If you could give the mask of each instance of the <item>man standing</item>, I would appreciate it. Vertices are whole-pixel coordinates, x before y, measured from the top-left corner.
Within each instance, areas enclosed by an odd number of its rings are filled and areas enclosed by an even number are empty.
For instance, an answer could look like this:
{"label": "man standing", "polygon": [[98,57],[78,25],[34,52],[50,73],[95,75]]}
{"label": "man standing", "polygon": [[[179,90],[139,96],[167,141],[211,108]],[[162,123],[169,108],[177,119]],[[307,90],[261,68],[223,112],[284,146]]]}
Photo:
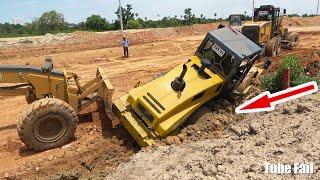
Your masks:
{"label": "man standing", "polygon": [[124,51],[124,56],[125,58],[129,58],[129,52],[128,48],[129,44],[128,40],[126,36],[123,36],[122,42],[122,46]]}

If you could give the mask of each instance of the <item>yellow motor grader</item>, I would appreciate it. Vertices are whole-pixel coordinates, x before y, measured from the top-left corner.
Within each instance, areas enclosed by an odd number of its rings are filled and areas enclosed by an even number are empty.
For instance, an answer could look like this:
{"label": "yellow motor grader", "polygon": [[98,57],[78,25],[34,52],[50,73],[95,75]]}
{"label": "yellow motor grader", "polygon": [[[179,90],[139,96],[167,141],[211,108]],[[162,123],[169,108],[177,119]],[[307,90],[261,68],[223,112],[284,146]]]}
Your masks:
{"label": "yellow motor grader", "polygon": [[[4,85],[0,87],[0,96],[11,96],[24,95],[29,104],[18,123],[18,133],[22,141],[30,148],[36,150],[44,150],[62,146],[73,138],[78,121],[77,114],[83,108],[97,100],[103,100],[106,107],[112,107],[112,112],[120,121],[125,128],[139,144],[141,147],[152,145],[156,139],[163,138],[175,130],[182,124],[205,103],[218,96],[229,96],[240,85],[247,75],[255,61],[261,56],[262,48],[237,31],[226,27],[221,27],[208,33],[196,52],[186,63],[181,64],[166,74],[140,87],[136,87],[112,103],[111,99],[114,89],[101,68],[97,69],[97,75],[94,79],[82,86],[77,74],[53,69],[52,59],[46,59],[45,64],[42,68],[27,66],[12,66],[4,65],[0,66],[0,83]],[[266,62],[265,69],[270,64]]]}
{"label": "yellow motor grader", "polygon": [[111,99],[113,91],[113,87],[109,81],[101,68],[97,68],[97,75],[94,79],[82,86],[79,81],[77,74],[65,71],[54,70],[51,58],[46,58],[44,66],[40,68],[28,66],[0,65],[0,83],[5,85],[0,87],[0,96],[17,96],[24,95],[29,105],[22,114],[18,122],[17,128],[20,139],[24,142],[29,149],[40,151],[49,149],[59,147],[69,142],[74,138],[74,134],[78,123],[78,119],[77,115],[79,111],[99,99],[105,102],[106,107],[111,107]]}
{"label": "yellow motor grader", "polygon": [[277,8],[272,5],[263,5],[258,8],[254,8],[254,16],[253,21],[248,22],[244,24],[240,27],[241,33],[260,46],[265,48],[265,55],[271,57],[278,55],[281,51],[281,49],[292,49],[298,45],[299,41],[299,34],[295,32],[289,33],[288,28],[284,27],[282,22],[283,16],[287,13],[285,8],[283,14],[284,15],[280,16],[280,8]]}

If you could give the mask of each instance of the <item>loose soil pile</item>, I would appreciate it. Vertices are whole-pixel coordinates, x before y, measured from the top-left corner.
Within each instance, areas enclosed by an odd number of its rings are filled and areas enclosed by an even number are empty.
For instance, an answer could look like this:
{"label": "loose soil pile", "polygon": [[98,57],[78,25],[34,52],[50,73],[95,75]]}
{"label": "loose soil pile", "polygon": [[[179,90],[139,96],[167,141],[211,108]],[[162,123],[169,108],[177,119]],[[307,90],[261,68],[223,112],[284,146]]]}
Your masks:
{"label": "loose soil pile", "polygon": [[[307,178],[320,179],[320,133],[318,130],[320,127],[320,96],[317,94],[279,106],[275,111],[267,113],[256,113],[248,115],[235,115],[228,121],[232,122],[224,132],[222,137],[215,139],[209,138],[209,140],[198,140],[180,145],[162,146],[143,150],[133,156],[129,162],[121,164],[117,169],[117,172],[109,176],[108,179],[138,179],[143,176],[146,179],[232,179],[236,178],[239,179],[287,179],[292,178],[305,179]],[[264,163],[267,162],[274,164],[279,163],[292,165],[295,163],[314,163],[315,167],[313,176],[305,175],[295,175],[291,174],[283,175],[270,175],[264,174]]]}

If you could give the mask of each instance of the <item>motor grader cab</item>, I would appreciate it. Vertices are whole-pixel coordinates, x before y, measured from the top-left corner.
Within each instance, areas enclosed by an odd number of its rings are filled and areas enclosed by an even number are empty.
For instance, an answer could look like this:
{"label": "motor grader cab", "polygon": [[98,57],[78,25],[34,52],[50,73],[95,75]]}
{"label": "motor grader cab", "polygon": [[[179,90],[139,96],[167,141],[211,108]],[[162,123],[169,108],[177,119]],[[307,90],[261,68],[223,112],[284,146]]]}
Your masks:
{"label": "motor grader cab", "polygon": [[291,49],[297,46],[299,42],[299,34],[294,32],[293,33],[289,33],[287,28],[283,27],[282,21],[284,17],[282,16],[286,14],[286,10],[283,11],[283,15],[280,15],[280,8],[276,8],[272,5],[263,5],[258,8],[254,8],[254,21],[245,23],[241,27],[241,32],[247,37],[254,42],[262,47],[265,47],[265,54],[270,57],[278,55],[281,51],[282,48],[287,49]]}
{"label": "motor grader cab", "polygon": [[112,109],[114,113],[127,130],[142,147],[152,145],[156,139],[163,138],[175,130],[188,119],[188,117],[206,102],[220,95],[228,96],[242,81],[246,76],[256,59],[260,56],[262,49],[239,32],[226,27],[211,31],[206,36],[194,55],[185,63],[181,64],[166,74],[140,87],[136,87],[123,96],[114,101]]}
{"label": "motor grader cab", "polygon": [[230,27],[239,31],[240,31],[240,28],[242,24],[242,20],[244,15],[242,14],[231,14],[229,17],[229,25]]}
{"label": "motor grader cab", "polygon": [[106,76],[101,68],[97,69],[96,77],[81,87],[77,74],[65,71],[61,71],[53,69],[53,64],[51,58],[47,56],[45,63],[42,68],[30,66],[0,65],[0,96],[25,96],[29,104],[19,120],[17,127],[18,133],[21,139],[26,145],[30,149],[41,151],[53,148],[59,147],[69,142],[73,139],[76,129],[78,121],[77,114],[84,108],[97,100],[103,101],[107,106],[111,107],[111,100],[113,88]]}

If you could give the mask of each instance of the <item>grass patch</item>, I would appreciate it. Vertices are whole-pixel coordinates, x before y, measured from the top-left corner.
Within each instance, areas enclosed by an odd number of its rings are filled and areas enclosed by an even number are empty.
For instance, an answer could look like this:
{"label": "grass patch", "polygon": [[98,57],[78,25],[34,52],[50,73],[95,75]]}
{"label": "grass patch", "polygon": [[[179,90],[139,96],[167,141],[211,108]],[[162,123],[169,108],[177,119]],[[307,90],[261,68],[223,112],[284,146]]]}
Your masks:
{"label": "grass patch", "polygon": [[280,91],[283,89],[283,76],[284,72],[287,68],[291,69],[291,81],[290,86],[292,87],[312,81],[316,81],[319,85],[320,83],[320,74],[316,77],[310,77],[305,75],[304,73],[304,69],[301,65],[297,56],[292,55],[284,58],[283,58],[278,70],[275,74],[267,75],[266,75],[261,78],[262,85],[264,88],[272,93]]}

